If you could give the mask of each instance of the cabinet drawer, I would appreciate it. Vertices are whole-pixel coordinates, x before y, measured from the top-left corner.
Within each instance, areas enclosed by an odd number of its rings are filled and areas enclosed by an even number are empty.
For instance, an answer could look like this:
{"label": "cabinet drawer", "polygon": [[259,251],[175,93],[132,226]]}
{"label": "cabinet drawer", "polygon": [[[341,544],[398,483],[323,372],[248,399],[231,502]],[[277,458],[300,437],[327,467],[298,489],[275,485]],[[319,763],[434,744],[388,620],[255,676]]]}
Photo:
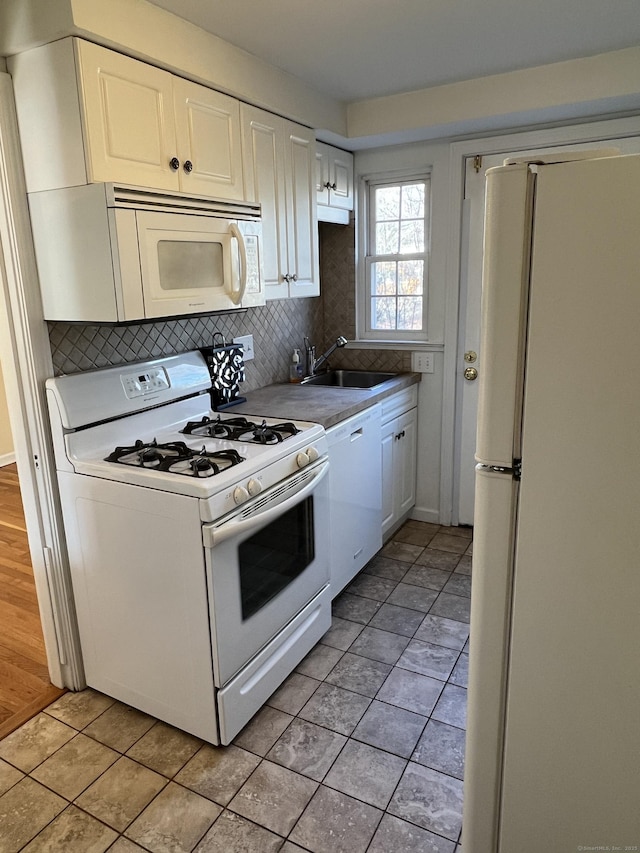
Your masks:
{"label": "cabinet drawer", "polygon": [[384,424],[417,405],[418,391],[417,385],[413,385],[381,401],[381,413],[382,423]]}

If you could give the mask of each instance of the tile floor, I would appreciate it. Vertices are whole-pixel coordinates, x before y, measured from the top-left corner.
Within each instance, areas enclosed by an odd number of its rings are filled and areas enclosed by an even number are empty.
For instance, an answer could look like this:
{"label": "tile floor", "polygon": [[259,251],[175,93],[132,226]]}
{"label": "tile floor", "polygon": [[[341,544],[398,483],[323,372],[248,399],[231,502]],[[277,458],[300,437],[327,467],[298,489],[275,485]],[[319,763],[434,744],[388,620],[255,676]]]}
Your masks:
{"label": "tile floor", "polygon": [[333,627],[229,747],[215,748],[92,690],[67,694],[0,743],[0,853],[86,853],[151,851],[155,853],[347,853],[460,853],[461,814],[472,544],[470,531],[409,521],[334,602]]}

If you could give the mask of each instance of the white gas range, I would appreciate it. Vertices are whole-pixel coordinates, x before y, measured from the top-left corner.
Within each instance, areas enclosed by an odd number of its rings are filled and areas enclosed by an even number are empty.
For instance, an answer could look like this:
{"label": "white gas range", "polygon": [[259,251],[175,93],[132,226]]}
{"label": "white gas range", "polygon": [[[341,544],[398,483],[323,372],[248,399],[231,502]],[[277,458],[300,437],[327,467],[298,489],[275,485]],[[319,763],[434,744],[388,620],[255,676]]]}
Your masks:
{"label": "white gas range", "polygon": [[195,352],[142,363],[55,378],[46,382],[72,581],[87,684],[212,743],[229,743],[330,626],[328,543],[327,445],[323,427],[317,424],[211,412],[208,390],[212,381],[201,353]]}

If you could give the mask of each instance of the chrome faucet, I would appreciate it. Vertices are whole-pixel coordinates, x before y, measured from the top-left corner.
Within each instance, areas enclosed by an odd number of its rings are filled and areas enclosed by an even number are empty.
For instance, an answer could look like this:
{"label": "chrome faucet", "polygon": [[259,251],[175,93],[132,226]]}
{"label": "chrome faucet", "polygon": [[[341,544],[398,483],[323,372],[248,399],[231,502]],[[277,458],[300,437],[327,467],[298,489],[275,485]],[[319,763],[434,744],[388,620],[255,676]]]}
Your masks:
{"label": "chrome faucet", "polygon": [[317,358],[315,356],[315,346],[311,345],[309,340],[306,336],[304,340],[305,344],[306,359],[307,375],[312,376],[316,373],[320,365],[322,365],[338,347],[344,347],[348,342],[345,337],[339,336],[335,342],[331,346],[328,350]]}

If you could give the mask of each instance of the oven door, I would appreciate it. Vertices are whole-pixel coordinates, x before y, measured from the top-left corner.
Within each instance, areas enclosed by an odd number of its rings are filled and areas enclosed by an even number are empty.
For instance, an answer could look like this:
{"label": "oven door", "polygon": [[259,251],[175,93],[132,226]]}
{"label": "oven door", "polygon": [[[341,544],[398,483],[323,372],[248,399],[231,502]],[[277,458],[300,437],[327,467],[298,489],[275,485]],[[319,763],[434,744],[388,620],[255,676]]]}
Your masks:
{"label": "oven door", "polygon": [[328,542],[328,460],[321,459],[241,507],[222,522],[203,527],[209,596],[215,685],[222,689],[262,650],[295,619],[329,582]]}

